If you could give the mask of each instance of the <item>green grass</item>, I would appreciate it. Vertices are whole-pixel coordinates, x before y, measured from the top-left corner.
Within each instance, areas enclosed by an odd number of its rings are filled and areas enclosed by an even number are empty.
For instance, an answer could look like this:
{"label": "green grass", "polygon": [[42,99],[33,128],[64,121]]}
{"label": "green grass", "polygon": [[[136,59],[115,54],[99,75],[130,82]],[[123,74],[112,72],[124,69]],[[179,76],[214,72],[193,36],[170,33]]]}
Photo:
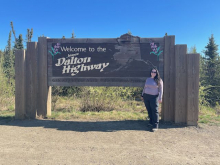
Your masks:
{"label": "green grass", "polygon": [[84,112],[73,110],[74,111],[66,112],[62,112],[52,111],[52,115],[48,117],[49,119],[62,120],[83,119],[81,120],[145,120],[147,116],[147,113],[135,112],[131,112],[115,111],[115,110],[108,112],[103,111],[97,112]]}
{"label": "green grass", "polygon": [[52,115],[48,117],[49,119],[62,120],[71,120],[75,119],[90,120],[145,120],[147,116],[147,112],[146,110],[143,102],[132,100],[118,100],[114,105],[114,109],[111,111],[102,111],[102,110],[98,112],[89,111],[85,112],[80,111],[80,104],[82,100],[78,98],[77,98],[60,97],[57,101],[55,109],[52,110]]}
{"label": "green grass", "polygon": [[0,110],[0,120],[3,120],[8,122],[12,120],[14,120],[15,112],[16,111],[12,110],[8,109],[9,110]]}
{"label": "green grass", "polygon": [[218,106],[213,108],[214,107],[206,107],[208,106],[204,107],[205,106],[201,107],[200,108],[199,117],[199,121],[197,122],[211,125],[220,125],[220,116]]}
{"label": "green grass", "polygon": [[[110,111],[89,112],[84,112],[80,111],[80,99],[75,98],[61,97],[57,100],[56,108],[52,110],[52,115],[47,117],[49,118],[47,119],[62,120],[72,120],[76,119],[83,120],[146,120],[147,114],[147,112],[143,102],[139,101],[131,100],[119,100],[119,101],[115,103],[115,107],[114,110]],[[220,106],[217,106],[213,108],[212,107],[202,106],[204,107],[200,107],[199,116],[199,121],[197,122],[212,125],[220,125]],[[5,120],[9,121],[14,119],[15,114],[14,107],[11,102],[12,99],[8,99],[10,102],[10,104],[6,104],[1,107],[0,110],[0,120]]]}

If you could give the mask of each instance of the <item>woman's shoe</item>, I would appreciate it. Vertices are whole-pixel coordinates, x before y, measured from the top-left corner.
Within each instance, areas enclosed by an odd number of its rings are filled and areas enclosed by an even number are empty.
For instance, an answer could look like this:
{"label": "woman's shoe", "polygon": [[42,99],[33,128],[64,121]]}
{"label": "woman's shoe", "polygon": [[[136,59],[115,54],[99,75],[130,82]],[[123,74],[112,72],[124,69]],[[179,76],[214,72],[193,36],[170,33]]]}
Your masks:
{"label": "woman's shoe", "polygon": [[159,128],[154,128],[153,127],[152,132],[156,132],[158,129]]}

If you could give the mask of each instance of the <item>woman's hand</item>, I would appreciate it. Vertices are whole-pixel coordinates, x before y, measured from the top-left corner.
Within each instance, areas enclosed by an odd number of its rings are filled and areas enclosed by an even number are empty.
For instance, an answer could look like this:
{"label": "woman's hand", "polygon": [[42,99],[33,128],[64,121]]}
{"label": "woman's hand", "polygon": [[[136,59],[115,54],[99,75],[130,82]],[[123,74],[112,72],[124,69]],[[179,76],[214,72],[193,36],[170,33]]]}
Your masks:
{"label": "woman's hand", "polygon": [[162,100],[158,100],[159,103],[162,103]]}

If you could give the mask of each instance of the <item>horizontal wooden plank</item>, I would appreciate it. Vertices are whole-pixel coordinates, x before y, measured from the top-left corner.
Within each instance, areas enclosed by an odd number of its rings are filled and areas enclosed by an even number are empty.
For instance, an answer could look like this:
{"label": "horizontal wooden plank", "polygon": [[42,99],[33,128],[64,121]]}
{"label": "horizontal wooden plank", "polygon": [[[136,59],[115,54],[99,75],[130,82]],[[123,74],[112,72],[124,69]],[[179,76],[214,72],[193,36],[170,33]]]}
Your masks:
{"label": "horizontal wooden plank", "polygon": [[155,43],[159,43],[163,45],[164,45],[164,38],[163,37],[161,38],[140,38],[140,43],[150,43],[150,40],[154,41]]}
{"label": "horizontal wooden plank", "polygon": [[133,79],[129,78],[95,78],[91,77],[79,78],[69,78],[55,77],[57,78],[52,77],[48,77],[48,85],[51,86],[124,86],[139,87],[143,87],[146,79],[145,77],[143,78],[137,78]]}
{"label": "horizontal wooden plank", "polygon": [[50,43],[50,42],[53,43],[118,43],[118,41],[114,38],[81,38],[69,39],[71,38],[63,39],[56,39],[50,38],[52,39],[47,39],[47,42]]}
{"label": "horizontal wooden plank", "polygon": [[[47,38],[47,42],[50,43],[114,43],[116,44],[120,41],[117,41],[121,38],[73,38],[75,39],[69,38],[64,39],[56,38]],[[150,43],[150,40],[152,40],[157,43],[163,44],[164,46],[163,41],[164,43],[164,38],[140,38],[139,42],[138,40],[132,40],[133,42],[146,43]]]}

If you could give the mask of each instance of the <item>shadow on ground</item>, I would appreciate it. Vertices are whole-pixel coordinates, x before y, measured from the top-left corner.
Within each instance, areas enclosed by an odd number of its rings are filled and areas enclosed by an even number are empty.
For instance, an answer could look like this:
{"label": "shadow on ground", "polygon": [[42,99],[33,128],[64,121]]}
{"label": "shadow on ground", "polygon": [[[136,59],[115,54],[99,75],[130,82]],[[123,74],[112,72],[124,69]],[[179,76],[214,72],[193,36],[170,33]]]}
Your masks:
{"label": "shadow on ground", "polygon": [[[86,132],[91,131],[108,132],[121,131],[125,130],[144,131],[151,131],[151,127],[147,127],[147,125],[149,121],[147,120],[134,120],[114,121],[69,121],[49,120],[41,120],[37,119],[31,120],[16,120],[15,121],[13,117],[10,118],[6,117],[0,117],[0,125],[14,126],[21,127],[39,127],[55,129],[63,131],[67,131]],[[183,125],[178,124],[178,125],[171,123],[167,123],[160,121],[160,125],[159,128],[162,129],[168,129],[186,127],[186,125],[182,124]]]}

